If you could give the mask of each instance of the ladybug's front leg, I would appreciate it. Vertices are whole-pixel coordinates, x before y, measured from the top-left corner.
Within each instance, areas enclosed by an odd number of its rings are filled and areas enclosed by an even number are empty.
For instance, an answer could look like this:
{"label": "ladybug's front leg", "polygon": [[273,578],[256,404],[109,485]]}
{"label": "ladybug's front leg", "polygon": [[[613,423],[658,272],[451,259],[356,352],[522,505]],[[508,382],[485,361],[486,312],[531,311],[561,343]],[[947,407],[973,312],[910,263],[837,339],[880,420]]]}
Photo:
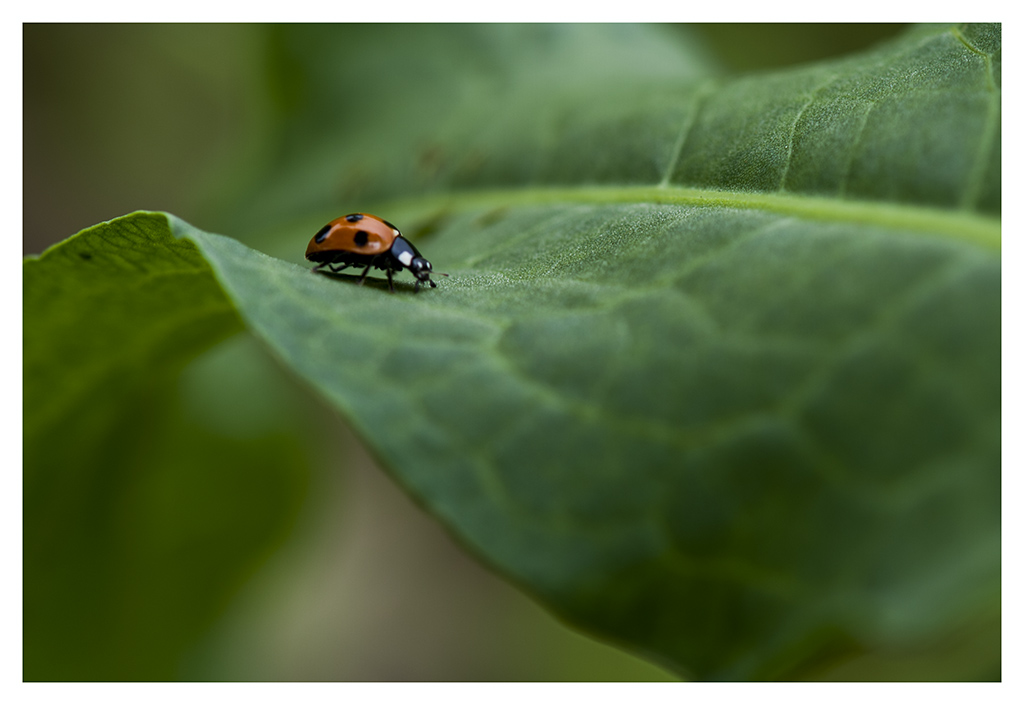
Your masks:
{"label": "ladybug's front leg", "polygon": [[389,287],[389,291],[394,294],[393,275],[390,267],[386,270]]}

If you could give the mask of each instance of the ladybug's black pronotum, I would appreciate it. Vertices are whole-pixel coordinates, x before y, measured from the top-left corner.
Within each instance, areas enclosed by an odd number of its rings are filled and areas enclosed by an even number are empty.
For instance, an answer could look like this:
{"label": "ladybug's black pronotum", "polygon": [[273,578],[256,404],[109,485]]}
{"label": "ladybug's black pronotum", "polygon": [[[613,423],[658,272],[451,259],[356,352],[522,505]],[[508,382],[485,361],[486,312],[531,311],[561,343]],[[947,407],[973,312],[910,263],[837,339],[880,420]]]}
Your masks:
{"label": "ladybug's black pronotum", "polygon": [[394,291],[392,273],[408,268],[416,278],[415,291],[425,282],[436,289],[436,284],[431,280],[432,266],[402,234],[394,225],[378,217],[362,213],[355,213],[338,218],[325,225],[309,242],[305,256],[307,260],[318,263],[313,272],[327,266],[334,274],[354,266],[365,266],[359,281],[361,285],[372,267],[386,271],[390,290]]}

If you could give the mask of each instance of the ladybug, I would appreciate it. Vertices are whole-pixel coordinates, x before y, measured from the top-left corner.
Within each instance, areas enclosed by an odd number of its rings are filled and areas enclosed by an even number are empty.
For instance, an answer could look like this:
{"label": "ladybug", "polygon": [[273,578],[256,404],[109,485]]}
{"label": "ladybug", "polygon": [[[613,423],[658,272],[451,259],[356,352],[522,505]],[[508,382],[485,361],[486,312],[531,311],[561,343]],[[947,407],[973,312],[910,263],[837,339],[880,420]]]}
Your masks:
{"label": "ladybug", "polygon": [[358,283],[363,283],[371,267],[386,271],[390,290],[394,291],[392,273],[408,268],[416,278],[415,291],[425,282],[436,289],[436,285],[430,278],[432,266],[402,234],[394,225],[376,216],[363,213],[354,213],[333,220],[318,231],[308,244],[305,256],[307,260],[319,263],[311,271],[317,271],[326,266],[333,273],[337,273],[349,267],[366,265]]}

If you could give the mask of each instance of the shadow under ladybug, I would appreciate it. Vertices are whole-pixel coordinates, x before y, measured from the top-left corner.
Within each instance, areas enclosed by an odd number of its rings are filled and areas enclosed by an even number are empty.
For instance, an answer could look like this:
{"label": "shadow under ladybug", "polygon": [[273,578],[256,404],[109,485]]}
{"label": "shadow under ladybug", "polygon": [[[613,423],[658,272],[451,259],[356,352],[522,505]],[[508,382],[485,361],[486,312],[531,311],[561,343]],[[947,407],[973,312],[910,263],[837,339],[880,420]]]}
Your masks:
{"label": "shadow under ladybug", "polygon": [[335,219],[323,227],[309,242],[305,256],[307,260],[318,263],[312,271],[317,272],[326,266],[334,275],[350,267],[364,267],[358,283],[363,284],[371,268],[376,268],[387,272],[389,291],[394,292],[393,273],[407,268],[416,278],[414,293],[418,291],[421,284],[427,283],[435,289],[437,285],[431,278],[432,266],[402,234],[394,225],[376,216],[362,213],[354,213]]}

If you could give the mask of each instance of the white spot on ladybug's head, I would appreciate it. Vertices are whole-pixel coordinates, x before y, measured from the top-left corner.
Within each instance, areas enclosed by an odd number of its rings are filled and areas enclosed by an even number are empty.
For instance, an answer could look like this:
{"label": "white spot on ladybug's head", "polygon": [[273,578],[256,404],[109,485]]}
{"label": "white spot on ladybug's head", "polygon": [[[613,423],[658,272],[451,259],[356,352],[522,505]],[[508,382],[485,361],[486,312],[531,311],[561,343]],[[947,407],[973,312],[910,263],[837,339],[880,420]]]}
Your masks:
{"label": "white spot on ladybug's head", "polygon": [[398,259],[400,263],[404,266],[409,267],[412,261],[414,256],[412,252],[408,250],[404,250],[398,253]]}

